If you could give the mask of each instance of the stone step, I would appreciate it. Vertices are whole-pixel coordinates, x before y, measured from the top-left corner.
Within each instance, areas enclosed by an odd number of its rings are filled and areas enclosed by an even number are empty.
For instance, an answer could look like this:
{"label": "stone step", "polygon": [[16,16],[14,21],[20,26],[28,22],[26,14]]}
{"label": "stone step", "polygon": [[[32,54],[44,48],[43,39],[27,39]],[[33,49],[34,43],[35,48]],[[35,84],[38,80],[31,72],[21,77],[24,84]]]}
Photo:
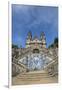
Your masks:
{"label": "stone step", "polygon": [[35,84],[38,83],[36,84],[41,83],[52,83],[57,82],[57,79],[55,79],[51,77],[49,77],[49,76],[46,72],[42,71],[43,72],[40,71],[38,72],[29,72],[21,74],[20,73],[17,77],[13,77],[12,82],[13,85],[17,85],[18,83],[18,85],[25,84]]}
{"label": "stone step", "polygon": [[43,76],[47,76],[47,74],[46,73],[42,74],[44,73],[40,74],[42,73],[36,74],[37,73],[33,74],[22,74],[17,76],[20,77],[18,76],[22,77],[26,77],[24,76],[28,77],[33,76],[33,77],[38,76],[36,77]]}
{"label": "stone step", "polygon": [[26,77],[22,76],[24,77],[19,77],[16,79],[24,80],[31,79],[35,80],[34,79],[38,80],[36,79],[45,78],[50,78],[48,76],[44,76],[38,77],[40,76],[36,77],[38,76],[32,77],[34,76],[28,77]]}
{"label": "stone step", "polygon": [[17,76],[17,79],[24,80],[28,80],[26,79],[31,80],[36,80],[34,79],[39,80],[41,79],[39,78],[49,78],[48,74],[46,72],[42,71],[43,72],[39,71],[37,72],[36,70],[35,72],[31,72],[20,74]]}
{"label": "stone step", "polygon": [[21,75],[17,77],[21,77],[23,78],[28,77],[26,78],[30,77],[32,78],[33,77],[47,77],[48,75],[47,74],[43,75],[41,75],[37,74],[39,75],[23,75],[21,76]]}

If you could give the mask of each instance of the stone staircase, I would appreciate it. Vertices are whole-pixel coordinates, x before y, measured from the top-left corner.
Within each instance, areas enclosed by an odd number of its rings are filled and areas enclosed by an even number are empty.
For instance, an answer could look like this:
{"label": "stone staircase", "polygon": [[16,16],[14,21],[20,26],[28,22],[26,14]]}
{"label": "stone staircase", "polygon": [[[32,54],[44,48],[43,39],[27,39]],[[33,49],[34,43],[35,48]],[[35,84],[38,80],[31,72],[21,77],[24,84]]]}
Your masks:
{"label": "stone staircase", "polygon": [[27,84],[37,84],[50,83],[57,83],[57,78],[54,78],[50,77],[46,71],[42,70],[43,71],[34,71],[20,74],[17,76],[12,78],[12,85],[21,85],[24,84],[22,85]]}
{"label": "stone staircase", "polygon": [[34,80],[32,79],[36,80],[40,80],[40,78],[47,78],[47,76],[48,78],[47,73],[43,72],[40,72],[36,71],[38,72],[34,71],[32,72],[24,73],[19,75],[18,77],[17,75],[17,78],[23,80],[28,80],[26,79],[30,80]]}

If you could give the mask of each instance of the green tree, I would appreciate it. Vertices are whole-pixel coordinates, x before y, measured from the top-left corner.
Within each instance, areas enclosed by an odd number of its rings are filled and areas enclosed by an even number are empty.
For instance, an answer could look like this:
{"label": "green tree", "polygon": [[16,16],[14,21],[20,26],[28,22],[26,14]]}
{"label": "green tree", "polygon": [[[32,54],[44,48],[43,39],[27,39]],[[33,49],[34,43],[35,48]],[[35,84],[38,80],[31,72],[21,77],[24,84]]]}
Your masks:
{"label": "green tree", "polygon": [[17,59],[19,54],[18,50],[18,46],[13,44],[12,45],[12,58],[15,56]]}
{"label": "green tree", "polygon": [[18,46],[13,44],[12,43],[12,48],[17,49],[18,49]]}
{"label": "green tree", "polygon": [[51,45],[50,44],[48,48],[56,48],[57,47],[58,49],[58,40],[57,36],[54,40],[54,41]]}
{"label": "green tree", "polygon": [[58,38],[55,38],[54,43],[55,47],[58,47]]}

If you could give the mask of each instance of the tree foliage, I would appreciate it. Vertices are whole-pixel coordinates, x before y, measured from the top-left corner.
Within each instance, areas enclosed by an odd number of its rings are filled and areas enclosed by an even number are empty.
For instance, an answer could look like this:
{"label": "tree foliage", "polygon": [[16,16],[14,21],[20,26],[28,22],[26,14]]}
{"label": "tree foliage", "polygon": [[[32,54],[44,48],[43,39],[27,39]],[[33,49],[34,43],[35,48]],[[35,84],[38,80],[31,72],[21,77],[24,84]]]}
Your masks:
{"label": "tree foliage", "polygon": [[55,38],[53,43],[51,45],[50,44],[48,48],[56,48],[57,47],[58,49],[58,38]]}
{"label": "tree foliage", "polygon": [[17,49],[18,49],[18,46],[13,44],[12,43],[12,48]]}

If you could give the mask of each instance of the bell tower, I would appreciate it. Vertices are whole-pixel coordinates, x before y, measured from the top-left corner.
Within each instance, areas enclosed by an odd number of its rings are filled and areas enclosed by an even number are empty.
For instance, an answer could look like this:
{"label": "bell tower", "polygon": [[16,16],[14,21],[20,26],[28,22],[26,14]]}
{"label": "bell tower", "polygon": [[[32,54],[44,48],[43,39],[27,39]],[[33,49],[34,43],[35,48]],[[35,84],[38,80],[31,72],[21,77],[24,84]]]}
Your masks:
{"label": "bell tower", "polygon": [[27,35],[26,42],[26,48],[30,47],[30,43],[32,39],[32,34],[30,30]]}
{"label": "bell tower", "polygon": [[40,37],[41,41],[42,46],[41,44],[42,49],[43,48],[46,48],[46,40],[44,32],[42,32]]}

